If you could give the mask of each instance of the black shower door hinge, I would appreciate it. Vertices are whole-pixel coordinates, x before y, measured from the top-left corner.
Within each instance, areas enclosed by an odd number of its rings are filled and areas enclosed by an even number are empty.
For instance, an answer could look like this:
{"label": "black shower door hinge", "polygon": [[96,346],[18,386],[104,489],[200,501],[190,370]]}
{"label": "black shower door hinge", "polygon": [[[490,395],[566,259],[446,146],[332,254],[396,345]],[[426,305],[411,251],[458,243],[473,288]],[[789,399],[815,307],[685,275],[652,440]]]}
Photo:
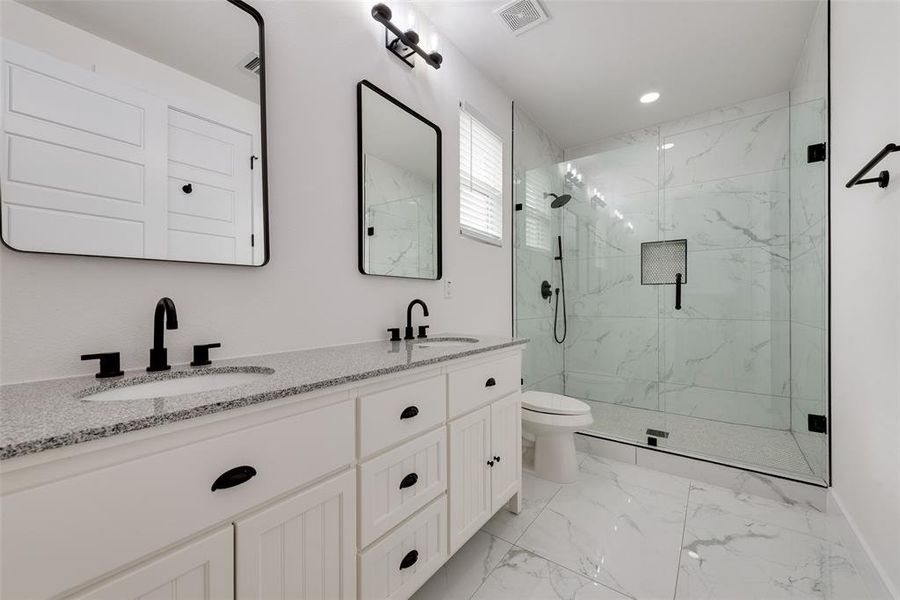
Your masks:
{"label": "black shower door hinge", "polygon": [[823,433],[827,433],[827,417],[824,415],[820,415],[808,414],[808,429],[810,432]]}
{"label": "black shower door hinge", "polygon": [[370,227],[367,228],[367,236],[374,236],[375,232],[375,228],[370,226]]}
{"label": "black shower door hinge", "polygon": [[516,211],[520,211],[523,210],[523,204],[521,203],[516,203],[515,205],[515,209]]}
{"label": "black shower door hinge", "polygon": [[807,147],[807,163],[821,162],[825,161],[827,156],[826,147],[826,142],[810,145]]}

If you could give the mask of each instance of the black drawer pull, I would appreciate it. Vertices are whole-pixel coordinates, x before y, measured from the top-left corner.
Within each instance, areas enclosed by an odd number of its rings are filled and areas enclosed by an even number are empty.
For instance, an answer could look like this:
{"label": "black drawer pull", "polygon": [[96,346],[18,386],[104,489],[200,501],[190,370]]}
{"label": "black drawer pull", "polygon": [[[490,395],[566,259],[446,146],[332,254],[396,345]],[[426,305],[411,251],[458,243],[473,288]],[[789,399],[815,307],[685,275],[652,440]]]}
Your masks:
{"label": "black drawer pull", "polygon": [[485,387],[492,387],[496,385],[496,380],[492,377],[488,379],[485,384]]}
{"label": "black drawer pull", "polygon": [[412,418],[419,414],[419,409],[415,406],[409,406],[402,411],[400,417],[401,420]]}
{"label": "black drawer pull", "polygon": [[418,475],[415,473],[410,473],[403,478],[399,486],[399,489],[403,489],[414,486],[418,480]]}
{"label": "black drawer pull", "polygon": [[418,550],[412,550],[404,556],[400,564],[400,570],[403,570],[412,566],[417,562],[418,558]]}
{"label": "black drawer pull", "polygon": [[244,483],[257,475],[256,469],[251,466],[243,465],[229,470],[221,474],[214,482],[211,487],[212,492],[218,489],[227,489]]}

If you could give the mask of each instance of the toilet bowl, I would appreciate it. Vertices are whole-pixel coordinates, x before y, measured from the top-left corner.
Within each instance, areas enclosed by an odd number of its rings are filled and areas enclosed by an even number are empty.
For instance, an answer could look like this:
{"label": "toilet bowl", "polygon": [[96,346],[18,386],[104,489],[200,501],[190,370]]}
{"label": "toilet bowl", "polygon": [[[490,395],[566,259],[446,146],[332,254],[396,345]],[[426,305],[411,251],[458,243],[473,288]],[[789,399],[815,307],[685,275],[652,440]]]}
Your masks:
{"label": "toilet bowl", "polygon": [[522,395],[522,418],[523,430],[529,439],[534,439],[535,445],[534,471],[542,479],[563,483],[570,483],[576,480],[578,472],[574,440],[574,432],[592,425],[593,421],[589,406],[585,402],[563,395],[545,392],[529,391]]}

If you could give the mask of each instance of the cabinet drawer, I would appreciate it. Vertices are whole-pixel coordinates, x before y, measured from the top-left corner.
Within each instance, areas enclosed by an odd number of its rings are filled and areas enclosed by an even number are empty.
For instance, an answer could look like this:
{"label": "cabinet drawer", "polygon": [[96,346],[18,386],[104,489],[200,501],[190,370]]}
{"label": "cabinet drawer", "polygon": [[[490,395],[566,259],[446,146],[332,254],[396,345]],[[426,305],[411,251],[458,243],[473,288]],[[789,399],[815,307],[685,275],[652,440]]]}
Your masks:
{"label": "cabinet drawer", "polygon": [[382,391],[360,395],[360,456],[365,457],[441,424],[446,420],[446,382],[443,374],[416,382]]}
{"label": "cabinet drawer", "polygon": [[[5,496],[0,504],[2,523],[2,598],[45,598],[72,588],[206,528],[354,461],[354,407],[351,399],[339,403],[187,445]],[[245,464],[253,467],[257,473],[251,480],[227,489],[210,490],[214,481],[226,471]],[[87,540],[91,551],[84,551]]]}
{"label": "cabinet drawer", "polygon": [[361,509],[360,516],[361,546],[366,546],[446,490],[446,428],[442,427],[367,462],[360,466]]}
{"label": "cabinet drawer", "polygon": [[496,360],[488,361],[465,368],[450,372],[448,377],[449,393],[449,417],[453,418],[484,404],[520,389],[521,379],[521,357],[519,353]]}
{"label": "cabinet drawer", "polygon": [[360,597],[368,600],[405,599],[412,595],[448,558],[447,539],[447,496],[442,496],[371,548],[360,554]]}

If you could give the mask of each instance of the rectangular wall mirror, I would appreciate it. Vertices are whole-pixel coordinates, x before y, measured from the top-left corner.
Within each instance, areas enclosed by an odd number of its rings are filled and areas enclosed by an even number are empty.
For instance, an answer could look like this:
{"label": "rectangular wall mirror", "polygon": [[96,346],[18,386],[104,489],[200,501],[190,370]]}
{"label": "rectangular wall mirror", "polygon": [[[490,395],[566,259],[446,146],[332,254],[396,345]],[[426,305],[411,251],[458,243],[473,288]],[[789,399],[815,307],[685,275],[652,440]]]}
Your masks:
{"label": "rectangular wall mirror", "polygon": [[11,0],[2,2],[2,116],[0,162],[0,215],[3,243],[18,251],[258,266],[268,261],[265,130],[263,19],[253,8],[237,0],[186,2],[79,0]]}
{"label": "rectangular wall mirror", "polygon": [[441,278],[441,131],[437,126],[367,81],[361,81],[357,87],[358,108],[359,254],[359,270],[364,274],[435,280]]}

